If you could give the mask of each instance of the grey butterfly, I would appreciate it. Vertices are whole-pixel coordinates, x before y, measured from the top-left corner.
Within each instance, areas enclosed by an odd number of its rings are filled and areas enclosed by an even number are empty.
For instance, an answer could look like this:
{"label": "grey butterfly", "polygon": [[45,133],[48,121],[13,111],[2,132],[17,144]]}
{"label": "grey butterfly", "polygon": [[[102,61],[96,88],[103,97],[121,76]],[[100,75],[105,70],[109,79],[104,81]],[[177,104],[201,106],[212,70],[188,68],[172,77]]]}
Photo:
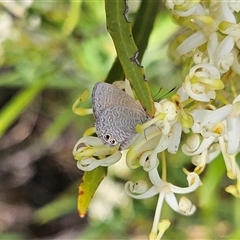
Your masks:
{"label": "grey butterfly", "polygon": [[95,120],[95,125],[97,134],[100,139],[105,143],[111,146],[120,145],[118,150],[123,150],[131,144],[136,134],[135,128],[137,124],[141,124],[147,121],[149,118],[139,102],[120,89],[112,85],[107,83],[100,82],[95,84],[92,93],[92,99],[93,113]]}

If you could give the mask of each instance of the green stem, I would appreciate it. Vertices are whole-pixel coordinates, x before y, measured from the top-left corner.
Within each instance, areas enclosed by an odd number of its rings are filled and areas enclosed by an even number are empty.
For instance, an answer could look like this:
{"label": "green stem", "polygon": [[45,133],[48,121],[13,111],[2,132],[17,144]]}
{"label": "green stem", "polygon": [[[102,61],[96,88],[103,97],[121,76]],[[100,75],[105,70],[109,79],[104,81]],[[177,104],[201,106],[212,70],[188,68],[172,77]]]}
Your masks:
{"label": "green stem", "polygon": [[[134,41],[133,36],[131,29],[131,24],[128,22],[126,14],[126,2],[123,0],[110,1],[106,0],[105,3],[106,14],[107,24],[107,28],[113,40],[117,53],[119,61],[120,62],[126,77],[130,82],[134,89],[136,94],[145,110],[150,116],[154,116],[154,110],[153,101],[150,90],[149,86],[145,78],[144,68],[141,66],[140,61],[142,57],[144,50],[140,53]],[[146,48],[148,40],[148,37],[145,38],[145,34],[141,33],[138,38],[143,44]],[[119,80],[118,75],[111,75],[111,81],[112,80]],[[150,26],[149,35],[152,26],[153,22]],[[109,73],[107,80],[110,80],[110,75]],[[140,9],[142,11],[145,9],[141,6]],[[137,30],[136,30],[136,32],[142,32]],[[141,22],[138,21],[140,25]],[[149,1],[149,3],[153,1]],[[142,39],[146,39],[144,41]]]}

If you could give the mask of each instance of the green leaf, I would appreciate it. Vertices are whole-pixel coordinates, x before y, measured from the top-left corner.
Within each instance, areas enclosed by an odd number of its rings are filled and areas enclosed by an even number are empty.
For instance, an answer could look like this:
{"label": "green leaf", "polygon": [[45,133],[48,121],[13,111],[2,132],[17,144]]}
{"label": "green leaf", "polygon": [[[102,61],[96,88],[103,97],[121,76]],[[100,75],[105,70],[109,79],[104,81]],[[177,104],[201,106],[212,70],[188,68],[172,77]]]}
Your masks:
{"label": "green leaf", "polygon": [[35,98],[44,88],[47,85],[48,79],[49,81],[48,77],[42,77],[37,80],[31,85],[25,89],[13,98],[3,109],[0,114],[0,137],[4,134],[8,127],[12,126],[11,125],[22,113],[31,103]]}
{"label": "green leaf", "polygon": [[[135,42],[139,50],[139,55],[138,60],[141,61],[144,53],[147,47],[150,35],[151,34],[153,29],[153,25],[156,19],[157,15],[159,9],[160,1],[142,1],[136,16],[133,26],[132,31]],[[120,63],[118,58],[116,58],[115,61],[112,66],[105,81],[105,82],[112,83],[113,78],[114,79],[124,79],[124,74]]]}
{"label": "green leaf", "polygon": [[[126,77],[130,82],[134,89],[142,105],[146,111],[150,116],[154,116],[154,110],[153,101],[148,83],[145,78],[145,74],[144,69],[141,65],[138,58],[139,56],[139,52],[137,47],[134,41],[130,23],[128,22],[127,15],[127,11],[126,1],[120,0],[114,1],[110,1],[106,0],[105,3],[106,14],[107,24],[107,28],[112,38],[117,52],[118,58],[121,64]],[[118,80],[117,78],[113,80]]]}
{"label": "green leaf", "polygon": [[211,206],[215,201],[217,193],[219,189],[219,183],[225,171],[225,167],[223,163],[223,159],[221,157],[217,157],[210,165],[207,165],[207,170],[202,181],[203,181],[203,185],[199,188],[199,205],[203,207]]}
{"label": "green leaf", "polygon": [[70,212],[76,211],[77,197],[76,188],[78,183],[74,183],[63,193],[61,194],[55,199],[51,202],[45,205],[41,208],[34,212],[33,219],[36,223],[44,224],[57,218],[65,215]]}
{"label": "green leaf", "polygon": [[78,203],[78,207],[79,215],[83,218],[86,214],[92,198],[97,189],[99,185],[106,175],[107,168],[99,167],[89,172],[85,172],[83,178],[82,182],[79,187]]}
{"label": "green leaf", "polygon": [[56,116],[55,120],[45,131],[41,139],[43,145],[45,146],[49,146],[61,136],[61,135],[66,129],[72,121],[73,120],[75,116],[70,107],[69,105],[69,108],[64,109]]}
{"label": "green leaf", "polygon": [[8,233],[0,233],[0,240],[9,240],[7,239],[11,240],[9,239],[14,240],[23,240],[27,238],[23,235],[25,234],[19,233],[14,233],[10,232]]}

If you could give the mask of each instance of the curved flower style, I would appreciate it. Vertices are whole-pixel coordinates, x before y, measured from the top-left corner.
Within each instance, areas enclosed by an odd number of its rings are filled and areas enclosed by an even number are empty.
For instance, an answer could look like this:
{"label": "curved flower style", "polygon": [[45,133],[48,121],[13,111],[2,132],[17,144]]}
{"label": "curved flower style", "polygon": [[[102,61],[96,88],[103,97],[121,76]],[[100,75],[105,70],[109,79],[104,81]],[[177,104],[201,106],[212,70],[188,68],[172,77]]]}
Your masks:
{"label": "curved flower style", "polygon": [[109,166],[115,163],[121,159],[122,155],[117,149],[117,147],[113,147],[111,148],[105,145],[104,146],[102,142],[99,138],[95,137],[87,136],[86,137],[82,137],[76,144],[73,150],[73,154],[74,158],[78,161],[77,164],[78,168],[84,171],[90,171],[94,169],[99,166],[105,166],[103,167]]}
{"label": "curved flower style", "polygon": [[148,172],[150,180],[153,186],[147,190],[146,183],[142,180],[138,181],[134,183],[130,181],[125,184],[125,190],[128,195],[134,198],[139,199],[143,199],[151,197],[159,193],[159,197],[157,205],[153,224],[151,234],[150,232],[151,239],[158,239],[158,225],[160,221],[161,211],[164,199],[171,208],[175,211],[184,215],[190,215],[194,213],[196,209],[195,205],[193,205],[189,199],[183,196],[178,203],[175,194],[184,194],[192,192],[198,188],[202,184],[199,177],[196,173],[192,172],[187,174],[188,187],[182,188],[174,185],[168,182],[163,181],[159,176],[157,168],[155,168]]}
{"label": "curved flower style", "polygon": [[200,0],[194,1],[187,1],[189,0],[183,1],[171,0],[167,0],[166,3],[166,7],[174,13],[174,14],[185,17],[189,16],[193,14],[201,14],[205,13],[205,12],[201,5],[199,4]]}
{"label": "curved flower style", "polygon": [[[197,155],[201,153],[205,150],[214,142],[220,137],[224,137],[226,144],[227,154],[232,155],[236,154],[239,150],[240,138],[239,134],[240,132],[240,113],[239,109],[240,105],[240,95],[233,101],[233,105],[229,104],[225,106],[215,110],[209,111],[211,110],[196,109],[191,112],[194,120],[194,124],[192,129],[195,135],[188,137],[191,139],[186,142],[191,144],[184,144],[182,149],[186,155]],[[199,137],[195,134],[200,134],[203,138],[200,145]]]}
{"label": "curved flower style", "polygon": [[200,64],[196,65],[190,69],[189,74],[186,76],[185,81],[183,85],[183,88],[187,93],[190,97],[196,100],[204,102],[208,102],[212,99],[215,99],[216,95],[215,90],[219,90],[223,88],[224,86],[223,82],[220,79],[220,74],[217,68],[214,67],[214,66],[207,63],[202,63],[204,64]]}
{"label": "curved flower style", "polygon": [[156,110],[155,117],[144,124],[140,126],[137,126],[137,130],[142,132],[131,145],[128,152],[126,157],[127,161],[128,167],[132,169],[142,166],[145,171],[150,171],[158,166],[159,162],[157,155],[161,152],[167,150],[169,153],[174,154],[178,151],[179,146],[182,132],[186,126],[191,127],[192,123],[192,118],[189,114],[185,113],[179,101],[179,97],[175,96],[175,101],[170,101],[166,99],[161,100],[159,103],[155,103],[155,108]]}
{"label": "curved flower style", "polygon": [[[188,137],[188,138],[185,144],[183,144],[182,149],[185,154],[189,156],[193,156],[192,161],[196,167],[195,171],[199,173],[203,171],[206,163],[209,163],[218,156],[221,151],[225,162],[227,170],[227,175],[232,179],[237,179],[237,181],[240,181],[240,171],[235,159],[235,155],[238,153],[240,144],[240,113],[239,109],[240,105],[240,95],[234,99],[233,104],[229,104],[221,108],[212,111],[208,110],[194,110],[192,113],[194,120],[194,125],[192,129],[195,134]],[[239,185],[237,185],[238,189],[237,191],[240,193]]]}

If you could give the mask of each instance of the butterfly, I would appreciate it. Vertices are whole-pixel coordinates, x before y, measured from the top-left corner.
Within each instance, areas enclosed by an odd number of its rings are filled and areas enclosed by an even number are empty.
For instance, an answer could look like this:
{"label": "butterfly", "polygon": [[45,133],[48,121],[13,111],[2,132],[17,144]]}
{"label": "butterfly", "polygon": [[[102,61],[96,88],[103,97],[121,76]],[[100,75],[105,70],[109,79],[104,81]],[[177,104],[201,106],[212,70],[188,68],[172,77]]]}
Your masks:
{"label": "butterfly", "polygon": [[97,82],[94,86],[92,93],[92,99],[93,113],[95,120],[96,133],[103,143],[112,146],[119,145],[119,150],[123,150],[129,146],[135,138],[136,134],[135,128],[137,124],[142,124],[147,121],[149,117],[146,113],[141,105],[138,101],[134,99],[122,90],[110,84],[102,82]]}

